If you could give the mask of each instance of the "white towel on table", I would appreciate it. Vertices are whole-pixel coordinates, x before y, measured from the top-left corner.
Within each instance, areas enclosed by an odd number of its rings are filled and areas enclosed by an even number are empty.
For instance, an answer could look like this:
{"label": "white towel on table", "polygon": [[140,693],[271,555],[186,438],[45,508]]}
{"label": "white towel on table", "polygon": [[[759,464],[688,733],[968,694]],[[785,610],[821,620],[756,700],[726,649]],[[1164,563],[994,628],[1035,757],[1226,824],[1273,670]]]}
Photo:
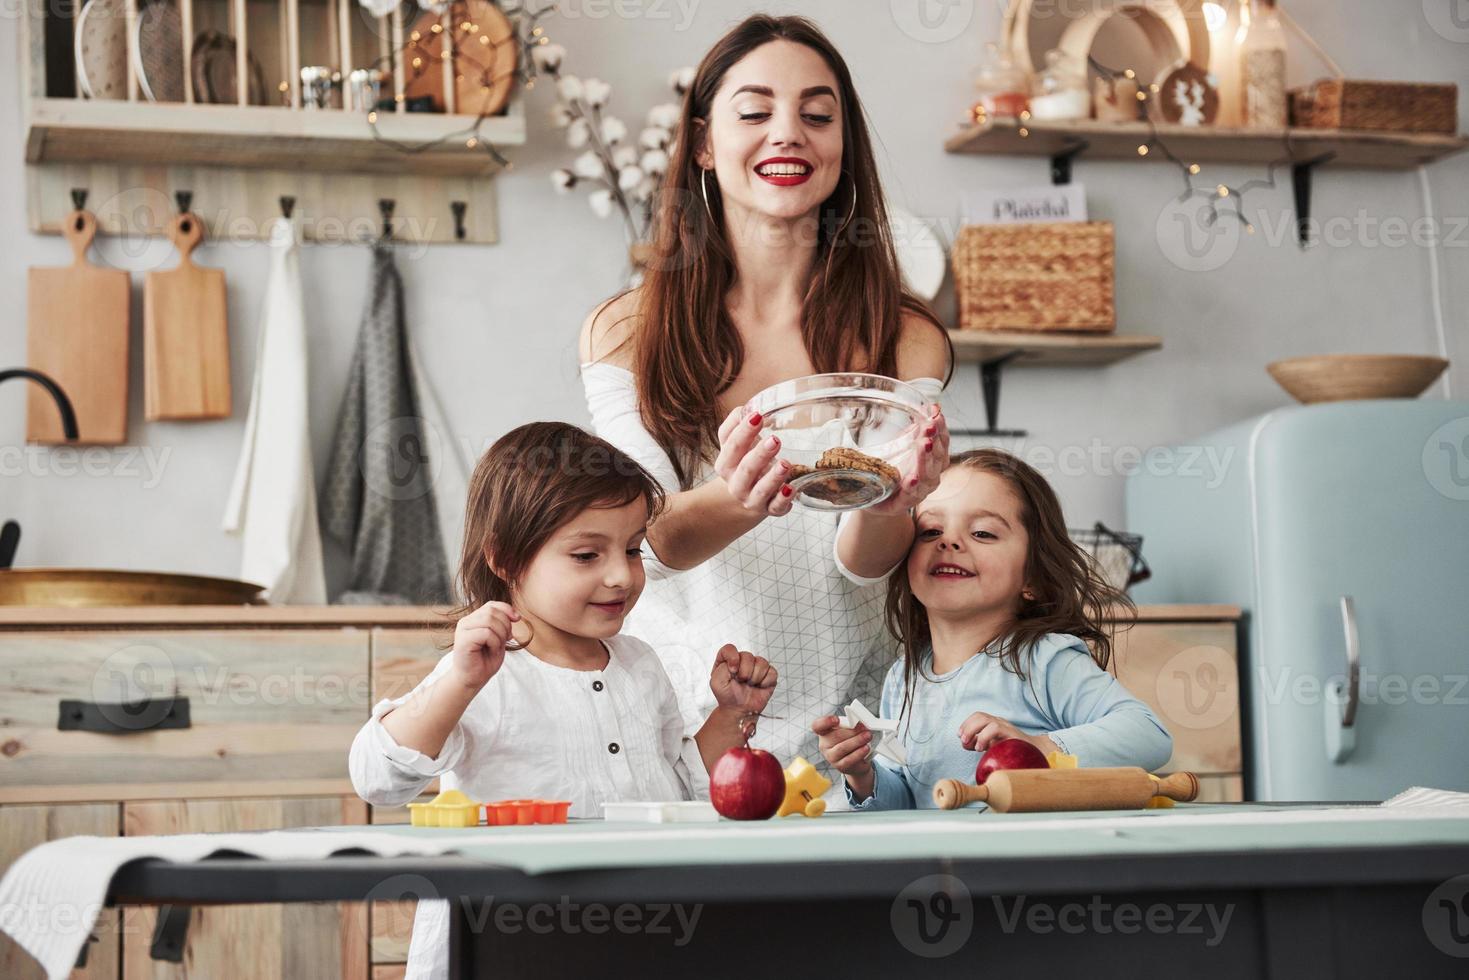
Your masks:
{"label": "white towel on table", "polygon": [[240,578],[265,587],[266,595],[274,604],[324,604],[327,600],[309,428],[307,342],[299,264],[299,228],[293,221],[281,217],[272,225],[269,246],[270,266],[259,332],[256,366],[242,448],[223,522],[223,530],[243,537]]}
{"label": "white towel on table", "polygon": [[67,978],[96,923],[115,872],[128,861],[143,858],[161,858],[177,862],[194,861],[225,850],[278,860],[312,860],[355,849],[383,856],[447,854],[463,844],[484,843],[483,830],[474,836],[456,835],[418,837],[368,831],[356,832],[287,831],[130,837],[70,837],[41,844],[16,859],[0,882],[0,927],[39,962],[51,980]]}
{"label": "white towel on table", "polygon": [[1383,802],[1381,806],[1426,807],[1446,807],[1469,811],[1469,793],[1421,787],[1413,787]]}

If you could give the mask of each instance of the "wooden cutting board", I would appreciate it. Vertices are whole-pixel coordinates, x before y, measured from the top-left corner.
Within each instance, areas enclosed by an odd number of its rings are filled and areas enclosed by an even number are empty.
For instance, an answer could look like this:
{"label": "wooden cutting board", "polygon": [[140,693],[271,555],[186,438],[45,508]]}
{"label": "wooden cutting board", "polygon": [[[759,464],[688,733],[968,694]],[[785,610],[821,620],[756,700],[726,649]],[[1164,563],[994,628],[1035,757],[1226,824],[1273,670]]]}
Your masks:
{"label": "wooden cutting board", "polygon": [[196,266],[191,254],[202,238],[202,222],[194,213],[182,213],[175,218],[169,233],[180,254],[180,263],[173,269],[150,272],[146,277],[144,298],[145,412],[147,420],[216,419],[231,415],[231,399],[225,276],[223,270]]}
{"label": "wooden cutting board", "polygon": [[[62,231],[75,254],[71,267],[31,267],[28,272],[28,366],[53,378],[70,398],[76,414],[80,443],[119,444],[126,440],[130,293],[129,272],[88,263],[86,253],[96,233],[96,219],[91,213],[77,209],[63,220]],[[27,399],[27,440],[32,443],[53,444],[66,442],[56,404],[44,389],[31,383]]]}

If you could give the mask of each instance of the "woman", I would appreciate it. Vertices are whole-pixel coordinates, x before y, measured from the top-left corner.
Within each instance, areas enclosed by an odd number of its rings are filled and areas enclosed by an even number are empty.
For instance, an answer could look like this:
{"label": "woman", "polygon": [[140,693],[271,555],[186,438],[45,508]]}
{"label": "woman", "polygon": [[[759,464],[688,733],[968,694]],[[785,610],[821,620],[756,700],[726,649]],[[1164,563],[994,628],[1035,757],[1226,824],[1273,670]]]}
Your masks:
{"label": "woman", "polygon": [[713,707],[696,682],[726,641],[760,654],[780,670],[782,686],[752,741],[787,762],[798,753],[820,760],[807,721],[859,697],[873,706],[893,650],[883,640],[884,579],[905,557],[913,536],[910,509],[935,487],[948,457],[948,432],[938,407],[916,437],[899,493],[882,504],[841,517],[793,507],[786,463],[744,406],[754,394],[775,383],[815,373],[861,370],[911,381],[935,404],[953,361],[947,335],[932,313],[902,285],[862,109],[844,61],[820,31],[805,18],[753,16],[722,38],[703,59],[683,107],[659,210],[654,262],[640,287],[613,297],[588,315],[579,345],[587,398],[596,432],[645,465],[668,492],[668,508],[648,533],[648,585],[626,628],[657,648],[679,693],[687,726],[695,730]]}

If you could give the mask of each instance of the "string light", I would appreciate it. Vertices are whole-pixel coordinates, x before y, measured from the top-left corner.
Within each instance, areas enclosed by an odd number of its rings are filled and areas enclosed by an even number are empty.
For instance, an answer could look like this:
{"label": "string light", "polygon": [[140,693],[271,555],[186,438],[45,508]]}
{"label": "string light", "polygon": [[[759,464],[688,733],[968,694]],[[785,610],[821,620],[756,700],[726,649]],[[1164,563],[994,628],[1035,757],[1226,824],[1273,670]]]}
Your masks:
{"label": "string light", "polygon": [[[550,38],[537,22],[555,10],[555,3],[547,3],[533,9],[524,3],[500,3],[500,10],[513,24],[511,36],[502,41],[494,42],[486,35],[480,35],[475,49],[461,48],[461,43],[471,43],[480,30],[478,24],[467,20],[445,33],[442,24],[431,24],[431,34],[442,35],[450,49],[439,54],[442,60],[456,59],[456,67],[465,68],[465,62],[479,68],[480,93],[488,94],[495,85],[508,77],[518,79],[528,89],[533,87],[538,68],[530,54],[532,47],[549,44]],[[436,139],[417,143],[402,142],[385,137],[378,128],[378,111],[374,108],[366,114],[366,120],[375,140],[411,156],[442,146],[460,142],[468,149],[482,148],[500,168],[511,170],[512,165],[492,142],[482,138],[481,129],[490,115],[482,111],[465,127]],[[470,50],[497,49],[504,44],[516,44],[520,55],[514,68],[494,74],[494,65],[482,67],[479,59],[468,54]],[[425,40],[421,31],[413,30],[408,43],[378,59],[373,65],[390,73],[394,64],[401,62],[409,47]],[[415,56],[411,65],[419,75],[424,71],[423,58]],[[406,95],[395,93],[392,101],[401,107],[406,101]]]}
{"label": "string light", "polygon": [[[1184,189],[1177,198],[1180,202],[1193,198],[1202,198],[1207,202],[1208,214],[1204,224],[1211,226],[1221,216],[1220,201],[1228,201],[1233,204],[1225,212],[1237,220],[1248,234],[1255,234],[1255,227],[1244,215],[1243,198],[1246,191],[1258,189],[1274,189],[1277,184],[1276,176],[1277,170],[1290,164],[1294,156],[1290,132],[1286,129],[1283,134],[1283,156],[1269,163],[1265,179],[1253,179],[1234,187],[1220,183],[1212,191],[1196,187],[1191,179],[1202,171],[1198,163],[1185,163],[1173,153],[1159,132],[1157,125],[1147,107],[1150,97],[1148,90],[1138,89],[1139,120],[1147,124],[1149,131],[1148,141],[1138,146],[1138,156],[1147,157],[1154,148],[1181,171]],[[1134,79],[1137,75],[1131,68],[1118,73],[1089,56],[1088,64],[1109,82],[1114,82],[1120,77]],[[1149,90],[1155,94],[1159,91],[1157,85],[1149,85]]]}

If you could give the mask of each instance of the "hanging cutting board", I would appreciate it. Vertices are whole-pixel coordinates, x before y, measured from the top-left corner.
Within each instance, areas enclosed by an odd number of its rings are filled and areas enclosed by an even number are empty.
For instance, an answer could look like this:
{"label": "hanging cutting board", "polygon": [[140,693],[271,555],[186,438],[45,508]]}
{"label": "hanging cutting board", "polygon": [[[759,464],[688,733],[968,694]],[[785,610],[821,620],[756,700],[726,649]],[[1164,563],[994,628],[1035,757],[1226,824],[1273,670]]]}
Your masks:
{"label": "hanging cutting board", "polygon": [[144,310],[145,386],[145,413],[147,420],[212,419],[229,417],[231,402],[225,275],[223,270],[196,266],[191,254],[202,238],[202,223],[196,214],[185,212],[175,217],[169,233],[181,256],[176,268],[148,273],[145,282]]}
{"label": "hanging cutting board", "polygon": [[[75,210],[62,222],[62,231],[73,249],[74,263],[66,267],[30,267],[28,274],[28,366],[53,378],[73,402],[81,443],[118,444],[126,440],[130,290],[130,273],[89,263],[85,255],[96,233],[96,219],[90,212]],[[27,440],[33,443],[53,444],[66,442],[57,407],[50,395],[38,385],[31,385],[27,398]]]}

